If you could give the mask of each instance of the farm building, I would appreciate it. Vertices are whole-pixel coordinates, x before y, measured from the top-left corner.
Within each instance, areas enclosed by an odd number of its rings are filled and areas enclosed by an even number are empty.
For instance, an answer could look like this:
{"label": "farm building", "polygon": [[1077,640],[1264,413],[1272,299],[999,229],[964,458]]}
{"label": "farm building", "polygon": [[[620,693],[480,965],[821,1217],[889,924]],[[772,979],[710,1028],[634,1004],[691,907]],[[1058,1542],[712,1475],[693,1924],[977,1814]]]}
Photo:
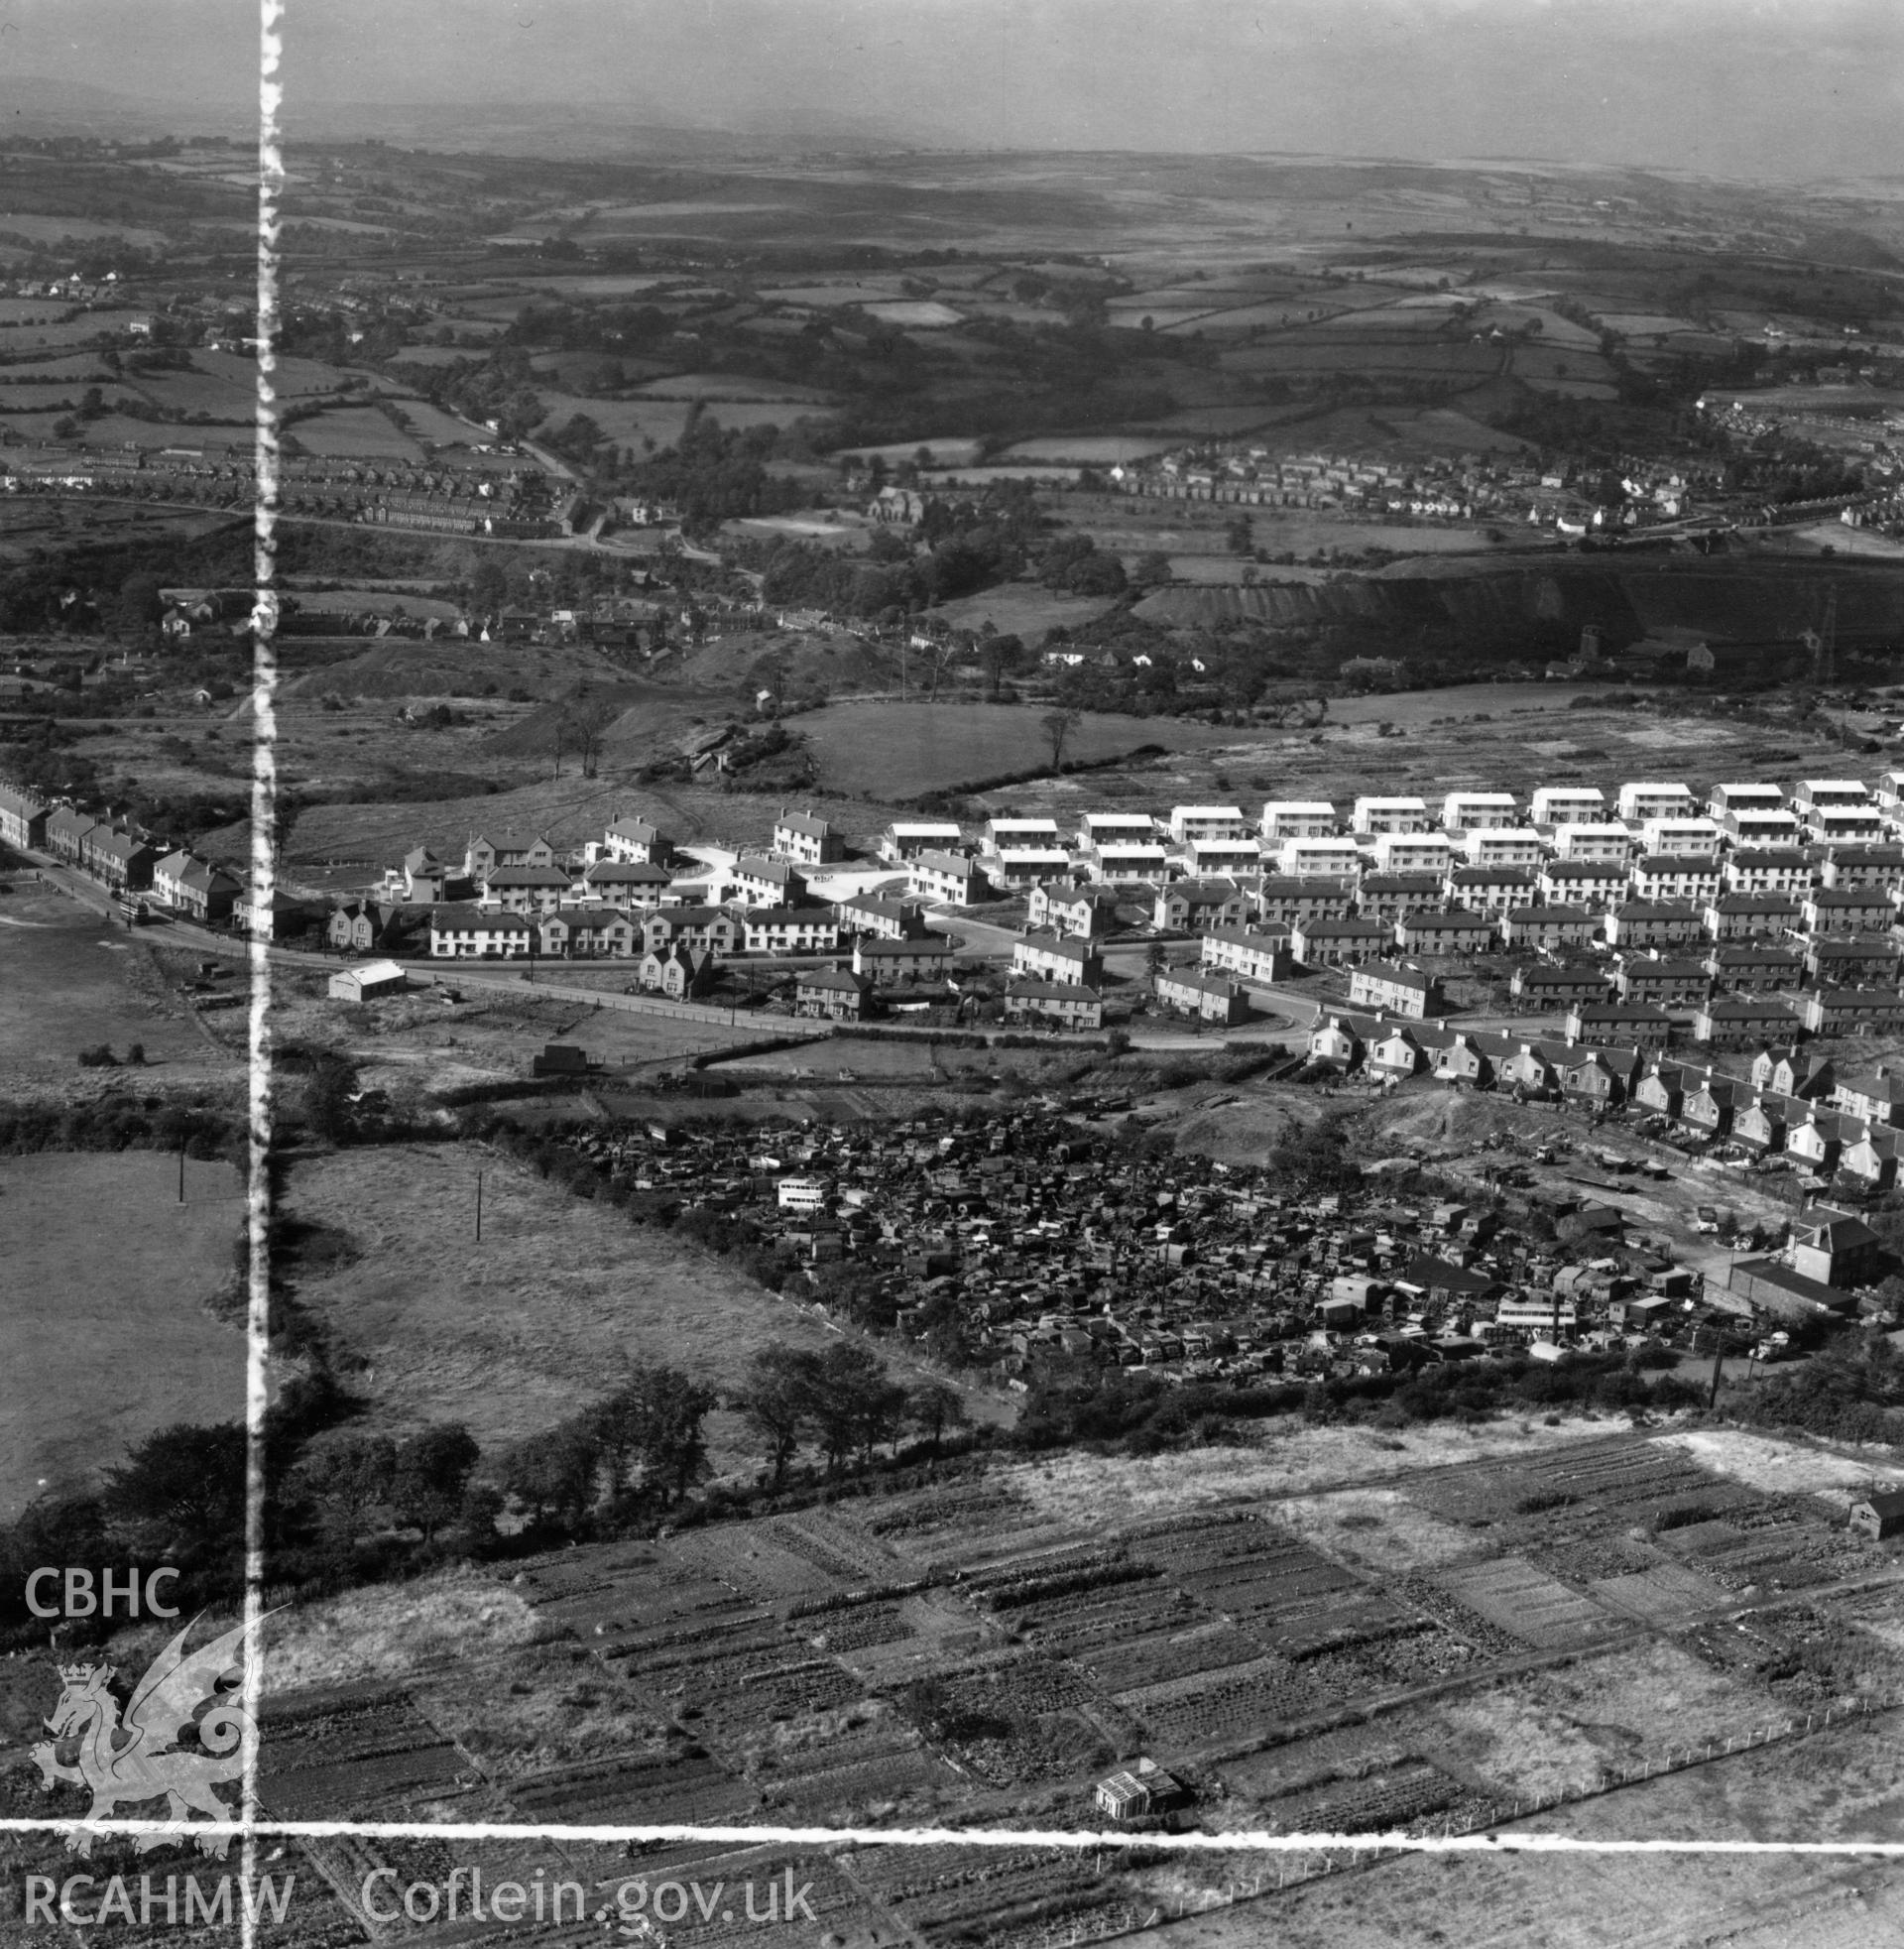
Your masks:
{"label": "farm building", "polygon": [[1883,1540],[1904,1532],[1904,1491],[1894,1490],[1874,1493],[1852,1504],[1848,1516],[1848,1528],[1873,1540]]}
{"label": "farm building", "polygon": [[1771,1258],[1740,1259],[1731,1269],[1727,1282],[1729,1290],[1781,1323],[1798,1324],[1833,1317],[1851,1317],[1857,1312],[1856,1300],[1853,1294],[1796,1272]]}
{"label": "farm building", "polygon": [[329,977],[327,988],[330,999],[356,1003],[404,990],[409,985],[404,969],[395,961],[383,960],[336,972]]}
{"label": "farm building", "polygon": [[1190,1796],[1179,1780],[1148,1759],[1138,1759],[1130,1768],[1117,1770],[1098,1782],[1094,1794],[1095,1805],[1112,1820],[1127,1821],[1172,1811],[1187,1804]]}

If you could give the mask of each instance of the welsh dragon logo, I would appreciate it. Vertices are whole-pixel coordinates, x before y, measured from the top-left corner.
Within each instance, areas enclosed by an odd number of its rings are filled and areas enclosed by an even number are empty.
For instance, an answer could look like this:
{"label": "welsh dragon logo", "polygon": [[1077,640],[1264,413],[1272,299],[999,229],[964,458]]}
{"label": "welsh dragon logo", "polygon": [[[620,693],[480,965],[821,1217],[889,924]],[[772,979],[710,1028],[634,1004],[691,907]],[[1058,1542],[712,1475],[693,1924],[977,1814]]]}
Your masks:
{"label": "welsh dragon logo", "polygon": [[[245,1668],[242,1624],[189,1654],[183,1647],[195,1618],[172,1640],[141,1678],[123,1712],[110,1687],[116,1669],[107,1665],[59,1666],[64,1690],[46,1728],[55,1736],[30,1750],[48,1792],[60,1780],[85,1787],[93,1794],[92,1806],[65,1843],[68,1851],[90,1858],[93,1839],[120,1804],[167,1800],[171,1819],[163,1831],[134,1835],[135,1852],[143,1853],[192,1833],[193,1811],[227,1823],[235,1814],[213,1788],[240,1779],[258,1747],[257,1728],[234,1690],[219,1691],[220,1680]],[[199,1852],[222,1859],[228,1853],[230,1834],[198,1834]],[[61,1763],[58,1748],[76,1742],[76,1764]],[[191,1732],[194,1746],[178,1743]]]}

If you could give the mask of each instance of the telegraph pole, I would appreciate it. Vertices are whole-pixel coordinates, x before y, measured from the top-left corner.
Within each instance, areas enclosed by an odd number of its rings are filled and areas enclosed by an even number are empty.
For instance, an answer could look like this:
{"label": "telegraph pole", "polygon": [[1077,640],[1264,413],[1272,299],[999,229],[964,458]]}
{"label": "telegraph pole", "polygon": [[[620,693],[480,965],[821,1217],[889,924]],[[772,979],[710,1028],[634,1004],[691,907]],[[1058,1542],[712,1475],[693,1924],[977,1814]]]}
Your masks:
{"label": "telegraph pole", "polygon": [[482,1214],[483,1172],[479,1170],[476,1181],[475,1220],[475,1241],[480,1244],[482,1233]]}

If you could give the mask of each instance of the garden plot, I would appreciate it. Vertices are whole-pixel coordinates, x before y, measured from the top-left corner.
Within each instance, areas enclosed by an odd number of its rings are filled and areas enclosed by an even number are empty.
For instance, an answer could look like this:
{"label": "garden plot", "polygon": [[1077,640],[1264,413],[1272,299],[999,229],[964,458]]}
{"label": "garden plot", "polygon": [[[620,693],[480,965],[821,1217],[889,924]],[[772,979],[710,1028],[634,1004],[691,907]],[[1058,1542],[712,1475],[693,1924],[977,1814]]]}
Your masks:
{"label": "garden plot", "polygon": [[1213,1609],[1260,1630],[1270,1617],[1286,1622],[1331,1609],[1344,1593],[1361,1593],[1363,1587],[1352,1573],[1282,1532],[1266,1531],[1226,1544],[1212,1562],[1172,1566],[1176,1581]]}
{"label": "garden plot", "polygon": [[1526,1644],[1539,1649],[1557,1649],[1589,1643],[1614,1629],[1611,1619],[1589,1600],[1518,1556],[1507,1556],[1494,1561],[1440,1572],[1435,1579],[1462,1603]]}
{"label": "garden plot", "polygon": [[323,1819],[358,1815],[420,1791],[452,1789],[477,1771],[453,1744],[419,1712],[403,1688],[374,1682],[275,1697],[264,1702],[260,1718],[259,1793],[274,1814],[286,1819]]}
{"label": "garden plot", "polygon": [[544,1825],[640,1824],[654,1821],[723,1823],[749,1812],[759,1799],[754,1789],[695,1745],[674,1753],[617,1755],[539,1773],[512,1783],[509,1798],[522,1821]]}
{"label": "garden plot", "polygon": [[1105,1886],[1089,1857],[1076,1850],[1002,1847],[982,1848],[949,1844],[941,1846],[862,1848],[839,1857],[839,1866],[850,1880],[927,1940],[991,1939],[991,1924],[1001,1911],[1088,1891]]}
{"label": "garden plot", "polygon": [[1730,1600],[1727,1592],[1711,1579],[1682,1564],[1667,1563],[1629,1574],[1597,1580],[1588,1585],[1589,1594],[1604,1606],[1656,1626],[1670,1626],[1702,1612],[1719,1609]]}
{"label": "garden plot", "polygon": [[1139,1717],[1159,1748],[1167,1752],[1189,1752],[1247,1741],[1278,1725],[1319,1713],[1340,1701],[1322,1689],[1302,1667],[1285,1658],[1267,1656],[1213,1673],[1196,1674],[1117,1694],[1119,1703]]}
{"label": "garden plot", "polygon": [[1250,1664],[1266,1655],[1262,1641],[1224,1619],[1187,1629],[1129,1640],[1079,1656],[1079,1662],[1107,1692],[1122,1697],[1129,1692],[1196,1674]]}
{"label": "garden plot", "polygon": [[1311,1680],[1330,1692],[1383,1694],[1434,1681],[1477,1667],[1482,1658],[1467,1641],[1441,1625],[1412,1619],[1395,1628],[1330,1644],[1310,1653],[1294,1654]]}
{"label": "garden plot", "polygon": [[865,1689],[857,1676],[827,1657],[789,1657],[783,1644],[777,1663],[751,1668],[744,1660],[728,1659],[696,1671],[682,1699],[680,1714],[719,1748],[732,1752],[750,1746],[766,1726],[829,1712],[861,1700]]}
{"label": "garden plot", "polygon": [[1109,1590],[1091,1590],[1024,1606],[1010,1613],[1012,1627],[1053,1654],[1079,1658],[1089,1663],[1108,1650],[1156,1636],[1180,1635],[1193,1628],[1212,1629],[1220,1622],[1186,1593],[1160,1581]]}
{"label": "garden plot", "polygon": [[820,1567],[774,1532],[779,1525],[750,1524],[740,1527],[689,1532],[669,1541],[669,1557],[702,1577],[718,1580],[755,1598],[770,1600],[815,1596],[839,1589],[839,1580],[829,1568]]}
{"label": "garden plot", "polygon": [[1399,1490],[1383,1488],[1350,1490],[1324,1496],[1281,1501],[1276,1508],[1276,1522],[1353,1565],[1377,1574],[1404,1573],[1434,1566],[1477,1551],[1479,1541],[1471,1531],[1442,1520],[1413,1505]]}
{"label": "garden plot", "polygon": [[1823,1504],[1810,1497],[1759,1499],[1720,1510],[1713,1518],[1661,1531],[1660,1546],[1732,1593],[1799,1589],[1851,1576],[1877,1560],[1872,1547],[1846,1529],[1826,1523]]}
{"label": "garden plot", "polygon": [[1463,1782],[1424,1760],[1411,1759],[1352,1780],[1339,1780],[1273,1801],[1260,1810],[1260,1825],[1271,1832],[1316,1834],[1389,1832],[1440,1825],[1451,1819],[1460,1804],[1481,1799]]}
{"label": "garden plot", "polygon": [[870,1813],[958,1785],[958,1773],[903,1725],[889,1719],[856,1734],[838,1736],[808,1752],[789,1756],[774,1753],[773,1769],[764,1762],[757,1770],[768,1803],[775,1810],[803,1820],[824,1819],[837,1824],[857,1824]]}
{"label": "garden plot", "polygon": [[778,1519],[767,1525],[776,1543],[823,1573],[835,1587],[853,1589],[903,1580],[917,1574],[914,1566],[893,1547],[870,1540],[865,1533],[829,1511],[808,1509],[795,1516]]}

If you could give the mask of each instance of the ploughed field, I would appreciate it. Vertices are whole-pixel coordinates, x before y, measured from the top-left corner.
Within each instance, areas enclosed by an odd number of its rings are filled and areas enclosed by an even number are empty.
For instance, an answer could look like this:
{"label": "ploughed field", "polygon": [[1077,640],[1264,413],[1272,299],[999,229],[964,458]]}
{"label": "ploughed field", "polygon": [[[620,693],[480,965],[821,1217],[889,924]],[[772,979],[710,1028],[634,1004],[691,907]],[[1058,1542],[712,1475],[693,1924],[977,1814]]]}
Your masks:
{"label": "ploughed field", "polygon": [[[1745,1797],[1717,1800],[1704,1832],[1748,1839],[1753,1793],[1851,1724],[1888,1741],[1886,1703],[1903,1689],[1890,1555],[1844,1531],[1843,1493],[1770,1494],[1663,1439],[1627,1430],[1391,1475],[1380,1490],[1306,1485],[1283,1522],[1276,1493],[1103,1523],[1039,1502],[1037,1462],[949,1475],[927,1486],[511,1563],[490,1589],[509,1642],[477,1636],[465,1654],[270,1699],[259,1789],[272,1813],[306,1818],[476,1818],[553,1828],[604,1824],[1101,1828],[1093,1782],[1149,1756],[1193,1788],[1190,1824],[1235,1835],[1470,1832],[1536,1817],[1564,1831],[1692,1765]],[[790,1862],[823,1929],[851,1940],[1031,1943],[1168,1923],[1205,1893],[1311,1900],[1320,1852],[1170,1857],[1014,1847],[659,1845],[624,1853],[554,1838],[516,1852],[612,1903],[633,1881],[764,1882]],[[329,1885],[345,1888],[410,1843],[322,1843]],[[740,1932],[739,1920],[688,1913],[668,1933],[696,1945]],[[349,1663],[348,1635],[316,1613],[287,1628],[323,1637],[333,1672]]]}

